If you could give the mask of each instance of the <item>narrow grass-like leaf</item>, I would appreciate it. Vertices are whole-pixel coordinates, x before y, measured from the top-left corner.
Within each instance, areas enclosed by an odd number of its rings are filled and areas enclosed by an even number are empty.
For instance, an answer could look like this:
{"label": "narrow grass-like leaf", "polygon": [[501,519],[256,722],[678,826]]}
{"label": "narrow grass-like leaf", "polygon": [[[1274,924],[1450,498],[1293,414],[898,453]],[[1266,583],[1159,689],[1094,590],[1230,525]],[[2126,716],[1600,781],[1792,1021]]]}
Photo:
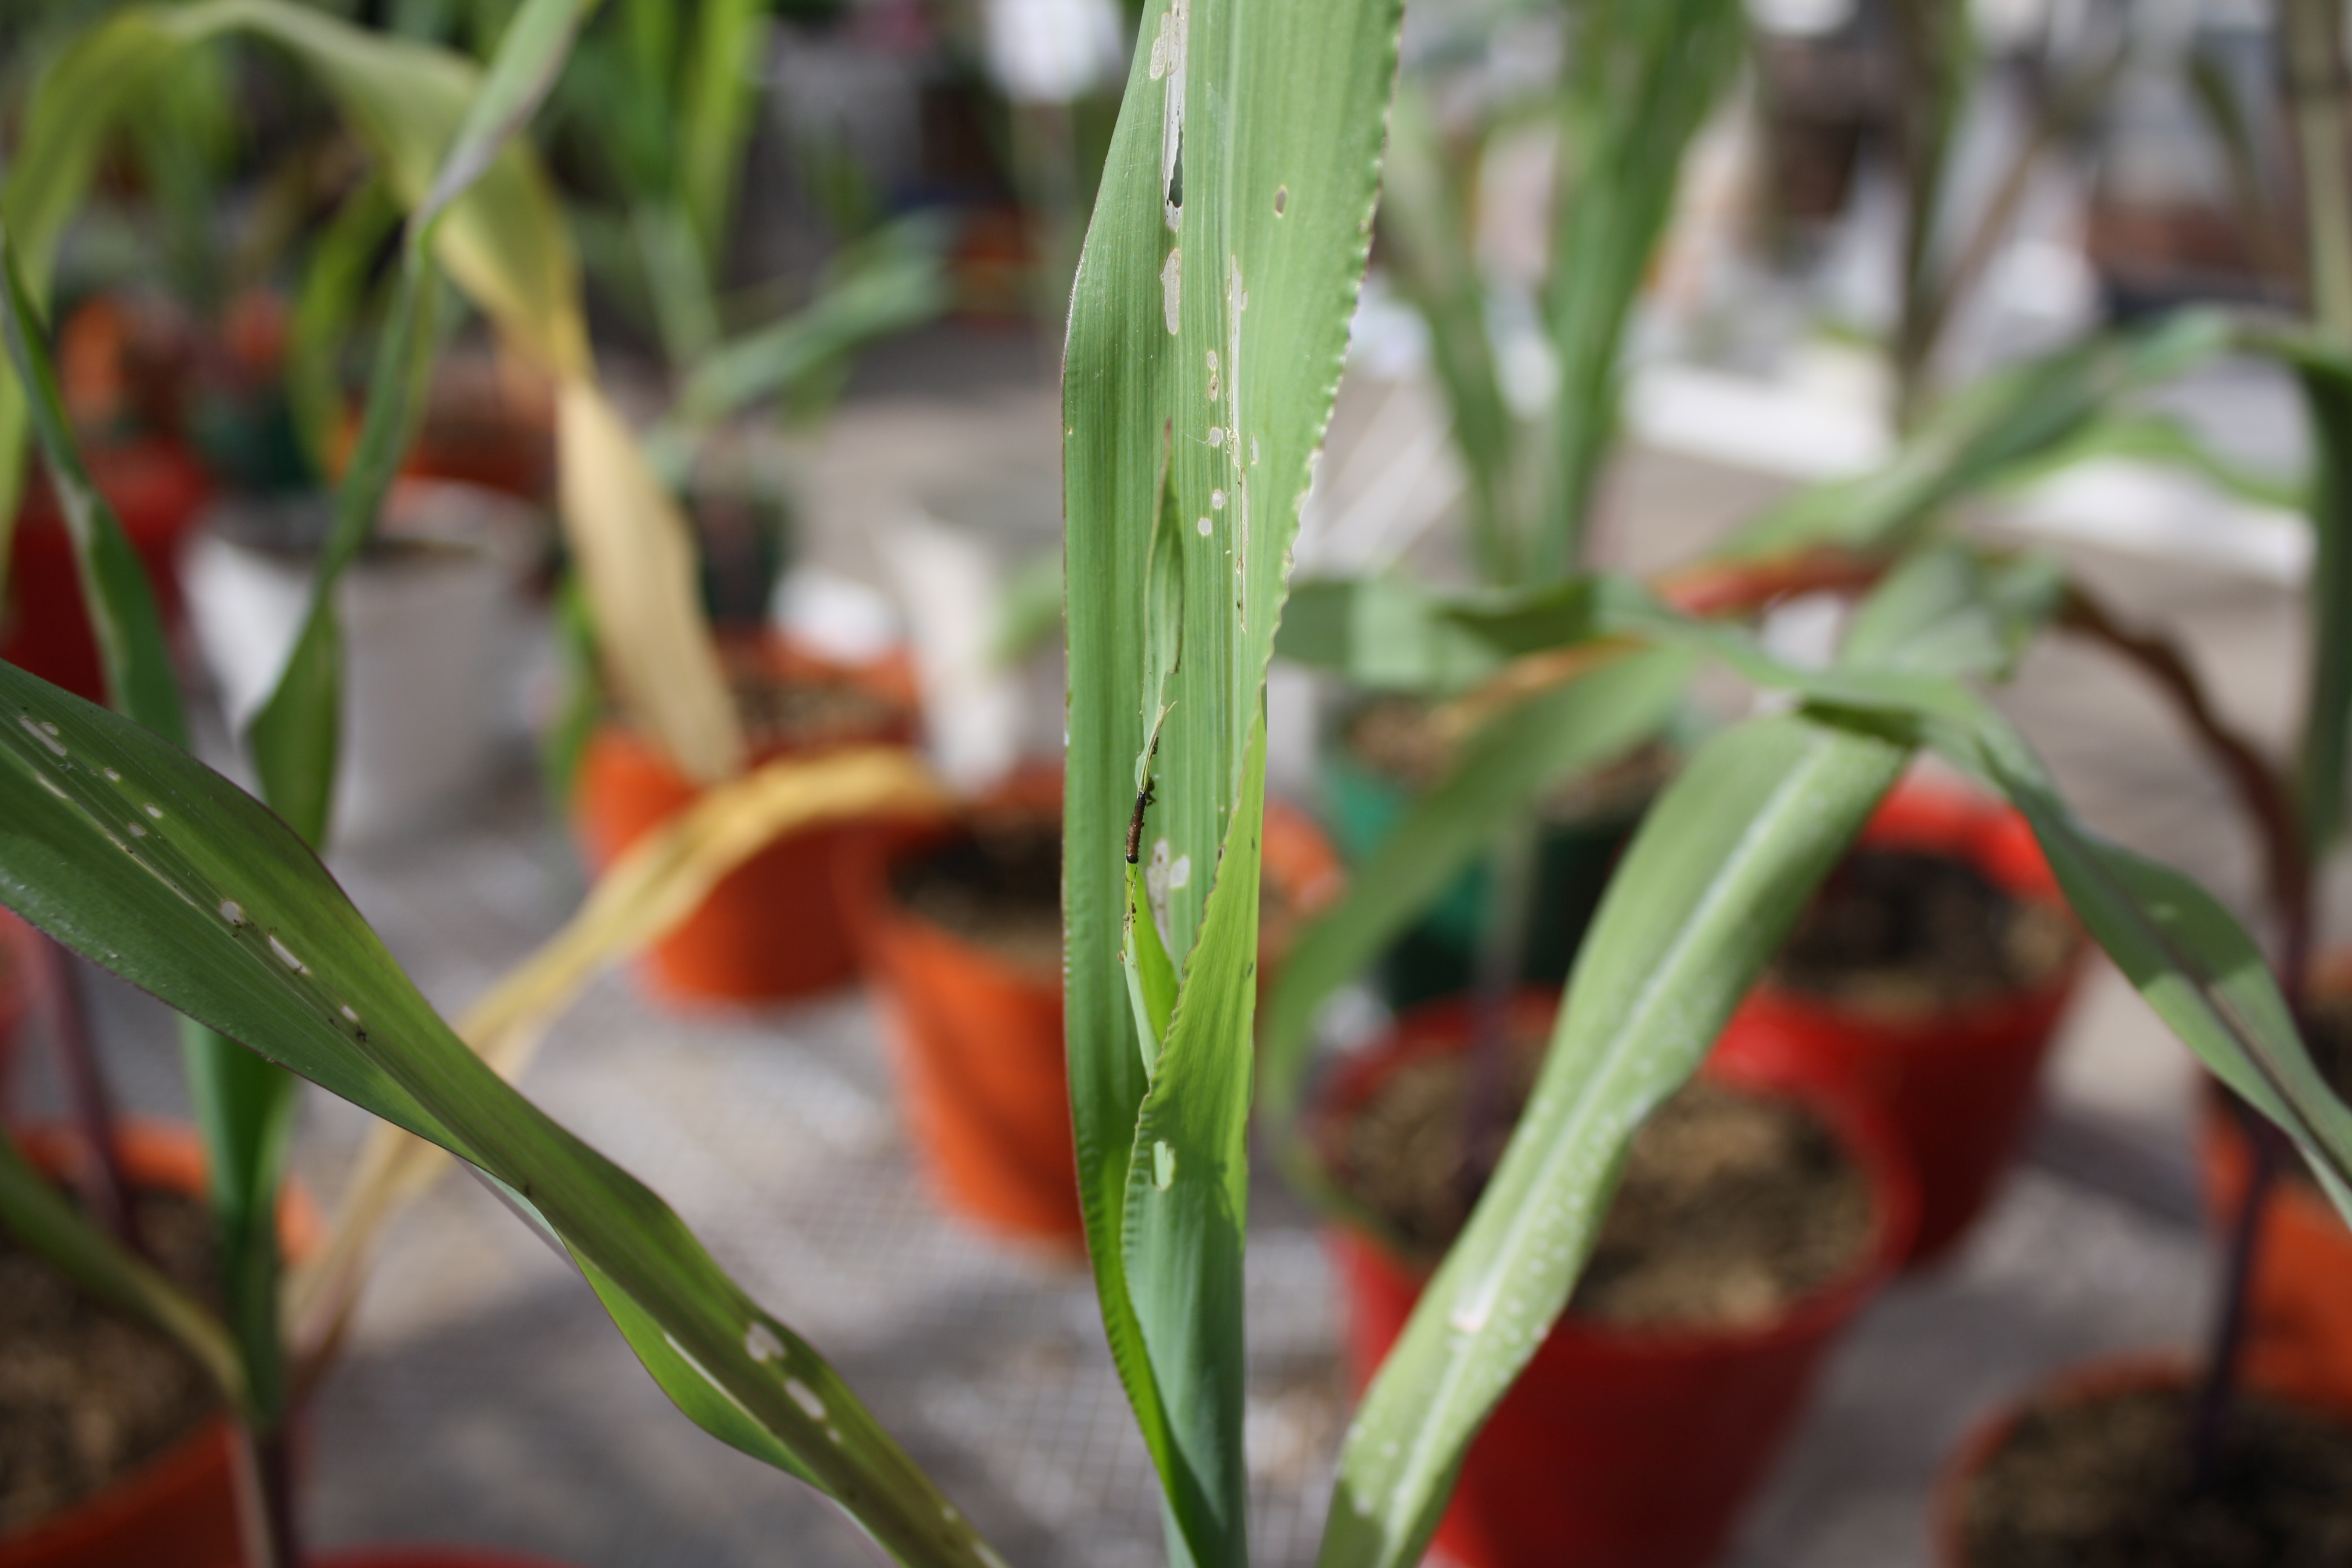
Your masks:
{"label": "narrow grass-like leaf", "polygon": [[187,731],[157,605],[144,569],[110,504],[94,485],[78,450],[38,315],[21,276],[11,233],[0,223],[0,272],[5,272],[5,287],[0,289],[0,329],[15,374],[8,381],[25,399],[73,548],[83,600],[110,699],[121,712],[175,743],[184,744]]}
{"label": "narrow grass-like leaf", "polygon": [[[1239,1221],[1196,1208],[1130,1237],[1137,1148],[1150,1079],[1120,953],[1127,935],[1127,853],[1138,769],[1158,731],[1160,786],[1142,829],[1148,892],[1181,984],[1157,1082],[1165,1085],[1180,1047],[1191,1098],[1156,1100],[1214,1164],[1220,1131],[1245,1113],[1250,1074],[1247,1016],[1218,1004],[1253,957],[1224,940],[1201,948],[1204,903],[1233,878],[1230,902],[1255,900],[1255,881],[1221,859],[1257,834],[1253,744],[1294,531],[1336,385],[1368,239],[1400,12],[1393,0],[1160,0],[1148,6],[1076,284],[1064,381],[1071,739],[1065,814],[1067,1047],[1082,1204],[1110,1345],[1167,1492],[1171,1560],[1216,1568],[1241,1563]],[[1181,549],[1181,655],[1164,697],[1147,672],[1147,648],[1169,632],[1154,626],[1150,557],[1164,498],[1172,498]],[[1197,1339],[1186,1324],[1232,1323],[1231,1337]]]}
{"label": "narrow grass-like leaf", "polygon": [[[655,1195],[544,1116],[468,1049],[430,1009],[312,855],[275,816],[182,752],[123,721],[0,664],[0,900],[71,947],[341,1096],[458,1154],[514,1191],[611,1289],[626,1296],[701,1380],[743,1413],[904,1563],[985,1565],[985,1548],[818,1357],[749,1300]],[[702,1388],[685,1388],[676,1362],[651,1369],[679,1385],[688,1414],[709,1407]]]}
{"label": "narrow grass-like leaf", "polygon": [[485,175],[551,87],[583,12],[594,0],[529,0],[512,20],[429,189],[408,216],[398,288],[375,365],[355,450],[336,490],[332,520],[313,579],[305,619],[274,688],[254,717],[247,739],[267,801],[308,843],[323,845],[331,810],[341,729],[342,638],[335,595],[341,577],[367,542],[421,415],[434,334],[433,301],[437,281],[431,251],[432,237],[445,212]]}
{"label": "narrow grass-like leaf", "polygon": [[1265,738],[1262,720],[1255,730],[1202,925],[1133,1135],[1121,1238],[1142,1341],[1166,1399],[1172,1461],[1161,1476],[1193,1563],[1245,1563],[1247,1476],[1243,1448],[1244,1337],[1242,1269],[1248,1190],[1247,1137],[1252,1068],[1247,1044],[1255,994],[1260,853],[1264,800]]}
{"label": "narrow grass-like leaf", "polygon": [[1469,169],[1483,145],[1474,145],[1466,154],[1446,146],[1427,98],[1410,78],[1401,81],[1391,117],[1380,228],[1395,279],[1429,324],[1431,365],[1445,395],[1454,439],[1461,455],[1469,493],[1468,524],[1475,556],[1488,582],[1516,582],[1525,542],[1517,534],[1513,507],[1520,459],[1517,424],[1505,396],[1488,330],[1488,293],[1467,238],[1472,216],[1462,196],[1471,184]]}
{"label": "narrow grass-like leaf", "polygon": [[2175,1034],[2229,1087],[2289,1134],[2341,1206],[2352,1192],[2352,1116],[2313,1064],[2270,968],[2253,940],[2219,901],[2182,873],[2089,833],[2059,796],[2043,766],[2008,723],[1987,709],[1972,731],[1940,731],[1938,748],[1998,784],[2026,816],[2076,916]]}
{"label": "narrow grass-like leaf", "polygon": [[[225,1309],[237,1359],[238,1404],[248,1416],[267,1429],[281,1416],[286,1391],[278,1326],[277,1201],[294,1106],[291,1079],[198,1024],[183,1019],[181,1032],[191,1097],[211,1173],[206,1197],[215,1223]],[[6,229],[0,225],[0,325],[16,374],[9,383],[27,393],[32,420],[73,542],[83,598],[111,699],[127,717],[173,745],[185,745],[187,730],[159,611],[145,570],[108,503],[90,482],[68,423],[49,353],[16,268]],[[150,830],[134,816],[121,829],[134,837]],[[184,1314],[173,1310],[169,1322],[184,1327]]]}
{"label": "narrow grass-like leaf", "polygon": [[[1465,742],[1444,781],[1415,801],[1338,902],[1304,931],[1286,959],[1261,1031],[1261,1097],[1269,1126],[1292,1132],[1312,1046],[1310,1027],[1318,1006],[1337,986],[1364,970],[1455,877],[1563,776],[1603,763],[1655,734],[1668,722],[1685,689],[1696,661],[1681,650],[1646,650],[1624,656],[1502,714]],[[1315,1176],[1294,1163],[1297,1173],[1311,1182]]]}
{"label": "narrow grass-like leaf", "polygon": [[2315,461],[2309,507],[2315,547],[2306,595],[2310,619],[2305,732],[2301,738],[2298,782],[2305,837],[2315,857],[2330,847],[2342,832],[2347,814],[2347,760],[2352,760],[2352,363],[2314,357],[2297,367],[2310,422]]}
{"label": "narrow grass-like leaf", "polygon": [[1743,528],[1728,544],[1727,553],[1753,558],[1823,545],[1860,552],[1894,552],[1912,541],[1943,507],[2033,468],[2089,428],[2126,392],[2167,381],[2228,348],[2231,335],[2226,320],[2215,312],[2184,311],[2145,331],[2096,337],[1997,374],[1943,402],[1884,468],[1864,476],[1810,489]]}
{"label": "narrow grass-like leaf", "polygon": [[1842,853],[1902,767],[1908,749],[1869,731],[1797,713],[1743,724],[1704,743],[1651,810],[1612,881],[1574,969],[1541,1074],[1494,1177],[1370,1389],[1346,1442],[1318,1563],[1324,1568],[1402,1568],[1417,1561],[1438,1519],[1468,1443],[1561,1310],[1591,1246],[1634,1129],[1694,1071],[1815,885]]}
{"label": "narrow grass-like leaf", "polygon": [[1580,578],[1529,589],[1444,590],[1397,576],[1309,580],[1296,584],[1275,648],[1286,659],[1343,676],[1354,686],[1371,690],[1397,689],[1432,696],[1464,689],[1493,675],[1514,657],[1577,642],[1592,635],[1595,626],[1591,581]]}
{"label": "narrow grass-like leaf", "polygon": [[1562,578],[1580,565],[1582,537],[1603,460],[1617,434],[1620,356],[1625,323],[1673,205],[1686,148],[1735,73],[1745,36],[1745,13],[1736,0],[1602,0],[1571,8],[1552,254],[1543,304],[1560,376],[1551,413],[1549,481],[1524,556],[1537,581]]}

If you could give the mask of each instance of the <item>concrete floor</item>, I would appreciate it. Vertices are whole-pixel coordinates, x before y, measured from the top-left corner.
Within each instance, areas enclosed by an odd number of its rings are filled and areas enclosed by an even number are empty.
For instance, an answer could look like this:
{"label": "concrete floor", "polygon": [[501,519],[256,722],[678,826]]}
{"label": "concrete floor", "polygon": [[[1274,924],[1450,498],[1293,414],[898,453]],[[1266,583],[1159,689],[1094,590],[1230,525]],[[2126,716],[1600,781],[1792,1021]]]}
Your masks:
{"label": "concrete floor", "polygon": [[[647,1005],[624,976],[606,976],[557,1031],[525,1087],[558,1118],[659,1190],[755,1295],[812,1338],[1013,1563],[1115,1568],[1161,1562],[1153,1480],[1108,1362],[1083,1272],[968,1232],[930,1205],[901,1131],[876,1017],[856,994],[772,1012],[680,1015]],[[352,1342],[317,1403],[310,1517],[320,1542],[439,1539],[534,1552],[580,1568],[822,1568],[882,1558],[814,1493],[709,1441],[667,1405],[568,1267],[476,1184],[451,1177],[396,1224]],[[1940,1458],[1974,1418],[2047,1370],[2091,1353],[2191,1346],[2207,1317],[2210,1268],[2185,1139],[2188,1063],[2125,985],[2103,967],[2091,973],[2069,1023],[2030,1156],[1973,1240],[1940,1271],[1895,1286],[1838,1352],[1803,1426],[1748,1518],[1730,1559],[1739,1568],[1926,1568],[1927,1499]],[[579,873],[528,779],[516,777],[472,820],[444,835],[336,862],[347,889],[436,1003],[454,1012],[555,929],[580,895]],[[2247,850],[2213,782],[2154,702],[2084,651],[2058,644],[2035,654],[2008,700],[2094,825],[2186,867],[2237,905],[2250,894]],[[1334,1356],[1338,1303],[1309,1215],[1262,1182],[1249,1258],[1253,1540],[1262,1563],[1310,1563],[1346,1404]],[[847,407],[811,464],[812,559],[872,576],[870,530],[910,492],[984,461],[1052,472],[1056,411],[1025,360],[974,393],[880,383]],[[2284,723],[2296,617],[2278,590],[2186,570],[2081,553],[2082,570],[2151,617],[2181,629],[2223,697],[2267,737]],[[1619,477],[1608,537],[1621,561],[1664,558],[1770,492],[1759,480],[1641,456]],[[108,984],[101,1016],[131,1103],[163,1111],[180,1103],[166,1031],[152,1003]],[[331,1197],[365,1127],[360,1113],[314,1094],[298,1149],[302,1178]]]}

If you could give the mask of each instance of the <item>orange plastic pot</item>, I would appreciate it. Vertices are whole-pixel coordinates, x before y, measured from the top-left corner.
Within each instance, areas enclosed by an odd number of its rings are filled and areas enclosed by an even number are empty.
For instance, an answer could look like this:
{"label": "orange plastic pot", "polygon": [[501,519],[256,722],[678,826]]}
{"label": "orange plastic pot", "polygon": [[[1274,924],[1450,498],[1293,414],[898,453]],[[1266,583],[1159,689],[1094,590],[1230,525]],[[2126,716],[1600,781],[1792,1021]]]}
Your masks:
{"label": "orange plastic pot", "polygon": [[[1841,1081],[1806,1077],[1803,1063],[1719,1053],[1706,1069],[1710,1078],[1796,1097],[1830,1126],[1865,1173],[1874,1194],[1874,1230],[1865,1254],[1848,1274],[1771,1323],[1736,1331],[1636,1334],[1560,1318],[1473,1442],[1435,1540],[1445,1553],[1472,1568],[1700,1568],[1714,1561],[1801,1411],[1824,1353],[1906,1257],[1917,1214],[1915,1189],[1893,1131]],[[1329,1241],[1349,1302],[1346,1351],[1356,1385],[1363,1388],[1402,1331],[1425,1283],[1424,1276],[1359,1232],[1337,1228]],[[1318,1125],[1336,1129],[1388,1076],[1409,1063],[1465,1049],[1473,1026],[1470,1006],[1457,998],[1405,1015],[1384,1040],[1348,1063],[1318,1100]],[[1520,1001],[1524,1028],[1548,1029],[1555,997],[1529,992]]]}
{"label": "orange plastic pot", "polygon": [[[226,1418],[215,1417],[112,1487],[58,1514],[27,1532],[0,1539],[0,1568],[122,1568],[148,1564],[184,1568],[243,1568],[233,1435]],[[126,1176],[135,1185],[200,1194],[205,1185],[204,1152],[194,1129],[176,1123],[128,1121],[118,1128],[118,1148]],[[324,1233],[322,1220],[305,1196],[289,1184],[279,1206],[281,1243],[289,1258],[312,1251]],[[85,1149],[75,1135],[58,1129],[35,1127],[18,1133],[27,1158],[51,1173],[70,1172]]]}
{"label": "orange plastic pot", "polygon": [[[948,1208],[992,1230],[1071,1252],[1084,1245],[1063,1037],[1064,1010],[1060,967],[1024,968],[905,909],[890,894],[891,867],[943,841],[952,828],[862,847],[844,865],[844,890],[872,984],[896,1048],[903,1112],[933,1189]],[[1339,875],[1336,857],[1310,819],[1286,805],[1268,803],[1263,866],[1294,921],[1336,897]],[[1059,820],[1063,783],[1058,770],[1020,774],[983,805],[991,813]],[[1282,932],[1262,932],[1260,970],[1277,962]]]}
{"label": "orange plastic pot", "polygon": [[[1876,1107],[1899,1136],[1919,1186],[1921,1215],[1910,1264],[1930,1262],[1955,1244],[1979,1215],[2013,1157],[2034,1106],[2042,1066],[2081,966],[2077,952],[2041,985],[1926,1016],[1878,1017],[1763,982],[1742,1005],[1738,1026],[1717,1049],[1796,1065],[1808,1077],[1842,1078]],[[2023,816],[2001,803],[1911,776],[1895,786],[1859,837],[1861,847],[1949,855],[1965,860],[2011,895],[2064,910],[2061,893]]]}
{"label": "orange plastic pot", "polygon": [[[6,613],[0,616],[0,658],[89,700],[104,702],[106,696],[98,650],[85,613],[69,536],[45,476],[29,473],[14,534]],[[86,454],[95,483],[115,510],[146,571],[168,624],[177,624],[181,606],[176,563],[178,542],[210,493],[209,480],[195,458],[176,442],[145,440],[116,446],[93,447]]]}
{"label": "orange plastic pot", "polygon": [[[809,995],[846,984],[856,973],[856,954],[840,900],[838,865],[844,855],[883,831],[877,825],[849,821],[783,837],[719,883],[694,914],[646,952],[640,971],[652,990],[675,1001],[761,1004]],[[582,759],[574,804],[577,832],[591,868],[601,871],[640,837],[693,803],[700,791],[652,744],[626,729],[608,724],[592,735]],[[854,681],[890,703],[893,718],[856,742],[905,743],[912,740],[915,709],[911,668],[903,656],[856,668],[829,664],[778,641],[767,650],[777,677]],[[778,748],[755,759],[763,763],[791,752]]]}
{"label": "orange plastic pot", "polygon": [[1999,1408],[1974,1427],[1953,1452],[1938,1476],[1931,1505],[1937,1568],[2000,1568],[2000,1564],[1973,1563],[1965,1546],[1964,1519],[1972,1487],[1990,1463],[2012,1438],[2021,1422],[2030,1414],[2156,1389],[2178,1389],[2187,1384],[2193,1374],[2189,1364],[2176,1357],[2141,1356],[2098,1361],[2063,1372],[2024,1397]]}

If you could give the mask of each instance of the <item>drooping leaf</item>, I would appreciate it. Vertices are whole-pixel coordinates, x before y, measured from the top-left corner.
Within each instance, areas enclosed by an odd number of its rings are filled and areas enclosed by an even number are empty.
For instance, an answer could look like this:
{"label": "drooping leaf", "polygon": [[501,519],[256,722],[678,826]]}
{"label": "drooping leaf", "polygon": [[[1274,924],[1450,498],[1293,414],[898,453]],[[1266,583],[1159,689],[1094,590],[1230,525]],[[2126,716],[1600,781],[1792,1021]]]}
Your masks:
{"label": "drooping leaf", "polygon": [[[905,1563],[986,1565],[986,1549],[816,1354],[734,1285],[661,1200],[546,1117],[463,1045],[418,994],[310,851],[273,815],[180,752],[126,721],[0,664],[0,900],[70,947],[328,1089],[466,1159],[508,1188],[577,1256],[601,1291],[625,1297],[624,1331],[656,1326],[677,1357],[651,1366],[690,1415],[710,1413],[712,1390],[765,1436],[754,1454],[777,1447]],[[740,1423],[716,1421],[721,1438],[743,1436]]]}

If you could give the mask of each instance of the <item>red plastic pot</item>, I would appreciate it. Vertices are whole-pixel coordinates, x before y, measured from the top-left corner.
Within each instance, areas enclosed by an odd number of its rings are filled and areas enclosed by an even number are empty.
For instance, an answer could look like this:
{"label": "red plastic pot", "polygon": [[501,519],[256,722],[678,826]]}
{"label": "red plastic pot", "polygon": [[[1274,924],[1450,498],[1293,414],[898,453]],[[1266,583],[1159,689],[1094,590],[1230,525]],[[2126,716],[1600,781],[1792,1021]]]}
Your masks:
{"label": "red plastic pot", "polygon": [[[1900,1137],[1920,1190],[1920,1222],[1909,1264],[1917,1266],[1939,1257],[1972,1226],[2011,1160],[2035,1103],[2041,1068],[2081,965],[2077,952],[2039,986],[1928,1016],[1877,1016],[1762,983],[1751,994],[1719,1050],[1797,1065],[1807,1076],[1842,1078],[1876,1107]],[[1965,859],[1992,882],[2017,897],[2064,910],[2059,889],[2023,816],[2001,803],[1913,775],[1896,785],[1859,837],[1862,847],[1947,854]]]}
{"label": "red plastic pot", "polygon": [[[6,613],[0,616],[0,658],[91,701],[105,701],[102,668],[82,602],[70,540],[45,474],[29,473],[15,529]],[[176,625],[181,610],[175,556],[180,540],[210,494],[210,481],[194,457],[176,442],[152,439],[89,449],[85,455],[96,484],[117,513],[148,574],[167,623]]]}
{"label": "red plastic pot", "polygon": [[2035,1411],[2088,1403],[2150,1389],[2180,1388],[2193,1374],[2187,1363],[2174,1357],[2143,1356],[2095,1362],[2061,1373],[2027,1395],[1995,1410],[1963,1439],[1939,1474],[1931,1505],[1937,1568],[2001,1568],[1999,1564],[1972,1563],[1965,1548],[1964,1518],[1969,1493],[1979,1475],[2012,1437],[2021,1421]]}
{"label": "red plastic pot", "polygon": [[[872,985],[895,1044],[904,1114],[934,1190],[948,1207],[992,1230],[1074,1252],[1084,1241],[1068,1099],[1061,973],[1058,963],[1028,970],[905,909],[890,895],[890,868],[959,831],[951,827],[885,844],[869,841],[844,862],[843,888]],[[1264,875],[1279,889],[1294,922],[1336,897],[1340,879],[1335,854],[1308,817],[1286,805],[1269,801],[1263,846]],[[1018,774],[980,809],[1058,821],[1063,783],[1057,769]],[[1260,975],[1278,961],[1283,931],[1262,930]]]}
{"label": "red plastic pot", "polygon": [[[1874,1232],[1864,1258],[1847,1275],[1770,1324],[1738,1331],[1633,1334],[1561,1317],[1473,1443],[1436,1538],[1443,1551],[1470,1568],[1699,1568],[1714,1560],[1802,1407],[1822,1355],[1906,1257],[1917,1214],[1915,1190],[1894,1135],[1839,1083],[1805,1076],[1801,1064],[1718,1053],[1706,1072],[1722,1081],[1791,1094],[1822,1117],[1864,1169],[1874,1191]],[[1425,1279],[1363,1235],[1341,1229],[1329,1239],[1349,1302],[1346,1349],[1354,1380],[1364,1387],[1402,1331]],[[1455,999],[1406,1015],[1385,1040],[1347,1065],[1319,1101],[1318,1124],[1336,1126],[1389,1075],[1409,1063],[1465,1049],[1473,1023],[1469,1005]],[[1555,999],[1531,992],[1520,1001],[1526,1028],[1548,1028]]]}
{"label": "red plastic pot", "polygon": [[[216,1416],[110,1488],[61,1512],[27,1532],[0,1540],[0,1568],[128,1568],[134,1564],[170,1564],[172,1568],[243,1568],[237,1492],[234,1478],[234,1439],[227,1420]],[[119,1151],[127,1176],[135,1184],[196,1194],[204,1189],[204,1154],[194,1130],[173,1123],[130,1121],[118,1129]],[[301,1191],[289,1184],[280,1205],[280,1241],[289,1258],[304,1256],[319,1244],[324,1225]],[[79,1138],[58,1129],[34,1128],[19,1133],[27,1158],[47,1172],[65,1172],[82,1157]]]}
{"label": "red plastic pot", "polygon": [[[838,862],[844,855],[884,831],[876,824],[845,823],[789,834],[717,884],[698,911],[646,952],[641,972],[653,991],[676,1001],[761,1004],[813,994],[847,983],[856,973],[856,955],[839,893]],[[640,837],[693,803],[700,790],[651,743],[626,729],[610,724],[593,733],[582,758],[574,805],[577,831],[591,867],[601,871]],[[903,655],[869,667],[842,667],[814,658],[779,640],[766,650],[777,678],[851,681],[885,700],[893,712],[888,721],[841,742],[905,743],[913,738],[915,706],[911,670]],[[754,759],[763,763],[792,752],[778,747]]]}

